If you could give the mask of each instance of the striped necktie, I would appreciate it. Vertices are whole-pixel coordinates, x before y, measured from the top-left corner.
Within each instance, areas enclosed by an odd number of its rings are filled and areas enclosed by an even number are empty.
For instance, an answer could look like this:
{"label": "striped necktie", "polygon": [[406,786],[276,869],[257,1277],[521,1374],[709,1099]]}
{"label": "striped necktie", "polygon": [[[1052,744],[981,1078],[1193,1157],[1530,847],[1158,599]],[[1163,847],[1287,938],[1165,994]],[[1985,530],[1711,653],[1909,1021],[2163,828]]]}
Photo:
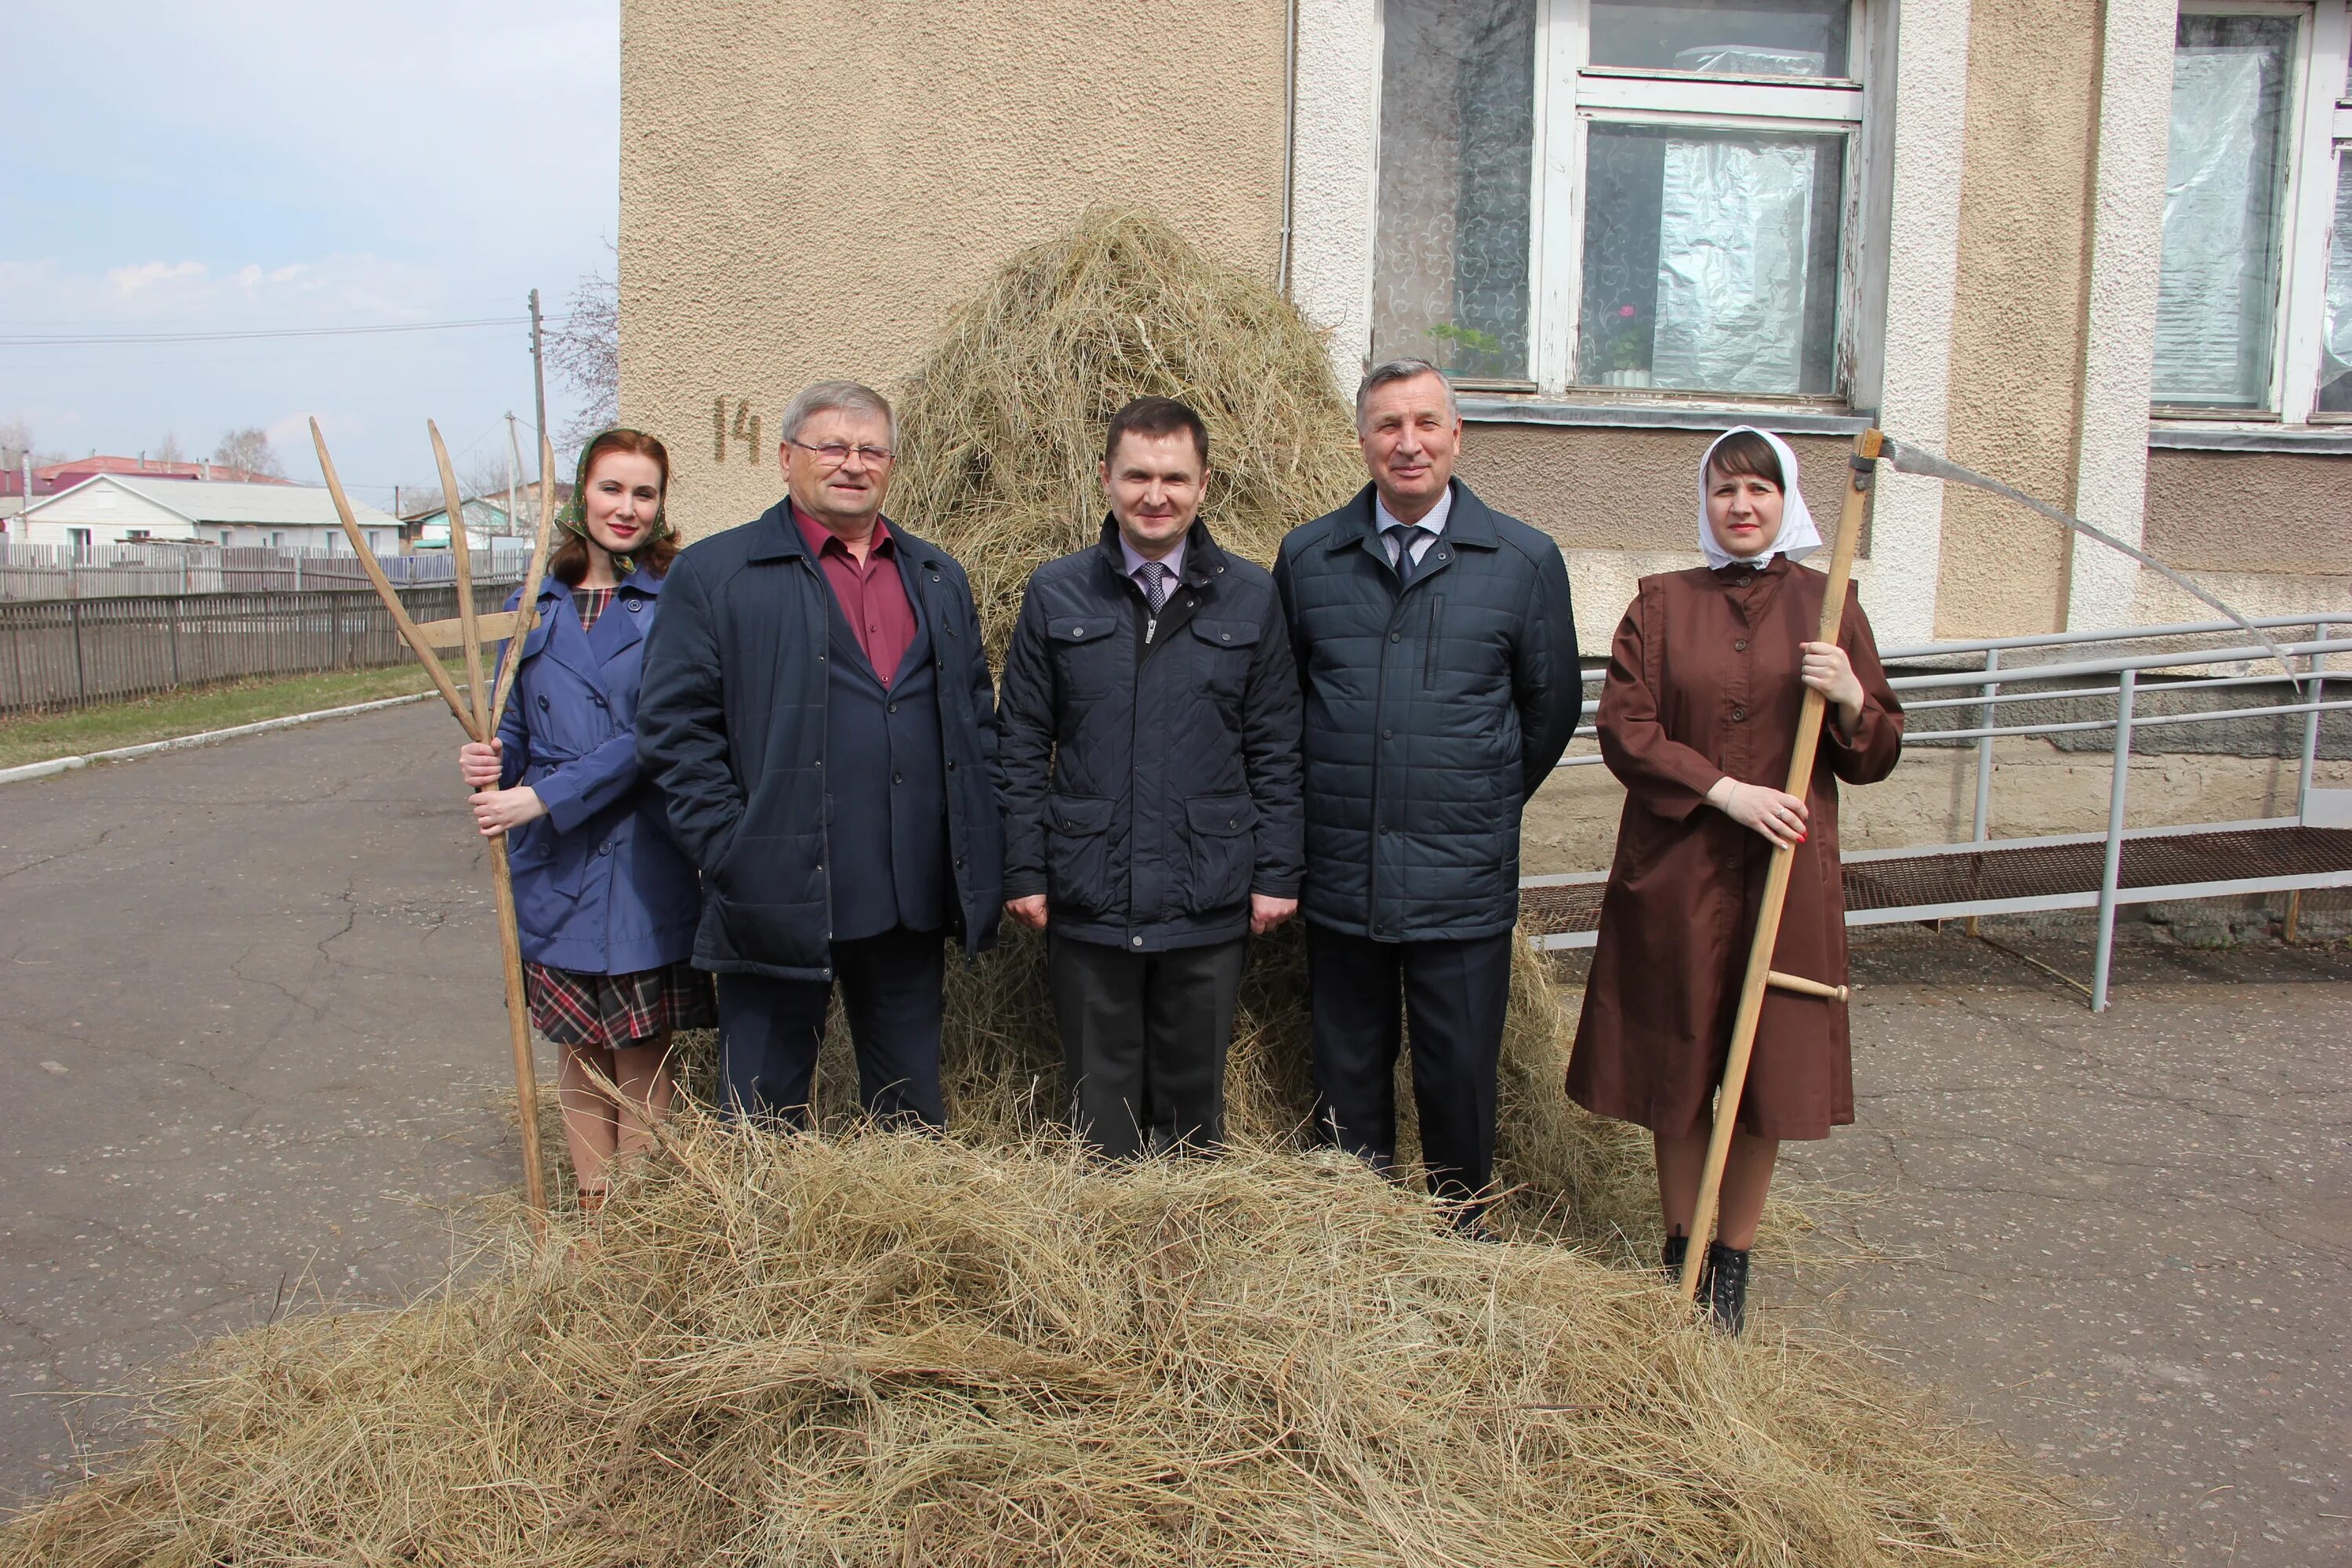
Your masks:
{"label": "striped necktie", "polygon": [[1401,523],[1386,531],[1398,547],[1394,564],[1401,588],[1408,584],[1417,573],[1419,563],[1416,559],[1414,546],[1427,531],[1418,523]]}

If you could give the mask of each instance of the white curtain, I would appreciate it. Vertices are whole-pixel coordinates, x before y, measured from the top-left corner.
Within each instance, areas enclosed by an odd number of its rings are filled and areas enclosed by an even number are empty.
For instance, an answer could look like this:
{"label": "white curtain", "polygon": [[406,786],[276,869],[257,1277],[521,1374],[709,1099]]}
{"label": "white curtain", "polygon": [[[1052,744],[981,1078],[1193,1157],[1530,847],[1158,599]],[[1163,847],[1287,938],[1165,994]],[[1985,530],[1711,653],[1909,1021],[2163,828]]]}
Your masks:
{"label": "white curtain", "polygon": [[2340,153],[2336,206],[2326,292],[2326,316],[2321,381],[2323,386],[2352,372],[2352,149]]}
{"label": "white curtain", "polygon": [[1654,374],[1656,385],[1767,394],[1800,393],[1815,155],[1810,147],[1787,143],[1751,145],[1713,139],[1670,142],[1664,150]]}
{"label": "white curtain", "polygon": [[2261,205],[2252,185],[2262,168],[2260,111],[2269,53],[2259,48],[2183,48],[2176,52],[2171,100],[2170,135],[2156,336],[2155,401],[2185,403],[2255,401],[2266,389],[2270,308],[2261,292],[2269,287],[2268,236],[2254,231]]}

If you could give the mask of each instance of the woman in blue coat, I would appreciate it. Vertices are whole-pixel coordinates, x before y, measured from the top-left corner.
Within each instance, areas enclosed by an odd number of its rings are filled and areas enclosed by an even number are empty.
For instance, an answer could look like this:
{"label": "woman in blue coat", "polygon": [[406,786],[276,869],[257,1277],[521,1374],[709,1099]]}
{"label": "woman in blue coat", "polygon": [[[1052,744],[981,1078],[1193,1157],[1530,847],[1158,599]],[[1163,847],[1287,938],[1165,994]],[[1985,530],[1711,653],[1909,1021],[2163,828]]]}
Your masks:
{"label": "woman in blue coat", "polygon": [[[663,514],[669,465],[663,443],[641,432],[615,427],[595,437],[582,453],[573,501],[558,519],[566,537],[551,556],[509,704],[495,742],[463,745],[459,763],[483,836],[507,835],[533,1026],[563,1050],[560,1081],[564,1128],[583,1209],[601,1206],[611,1162],[649,1146],[648,1123],[667,1113],[674,1089],[667,1055],[673,1030],[715,1025],[709,978],[688,964],[700,909],[696,873],[669,834],[657,786],[639,774],[634,727],[644,640],[657,613],[662,580],[679,546]],[[601,1086],[595,1074],[619,1088],[617,1099]]]}

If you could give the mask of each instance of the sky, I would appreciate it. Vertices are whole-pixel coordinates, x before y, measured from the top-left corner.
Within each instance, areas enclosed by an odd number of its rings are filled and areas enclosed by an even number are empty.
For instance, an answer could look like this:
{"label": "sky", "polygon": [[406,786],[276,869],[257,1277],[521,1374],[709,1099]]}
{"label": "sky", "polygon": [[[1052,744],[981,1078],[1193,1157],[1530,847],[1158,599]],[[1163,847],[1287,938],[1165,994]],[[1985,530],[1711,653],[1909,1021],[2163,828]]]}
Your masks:
{"label": "sky", "polygon": [[[226,430],[265,426],[289,478],[319,479],[306,420],[318,416],[341,476],[359,498],[388,507],[393,488],[432,479],[426,418],[436,419],[461,470],[504,448],[509,410],[531,452],[532,371],[525,326],[172,344],[17,344],[23,336],[269,331],[524,317],[531,287],[554,316],[586,274],[610,271],[617,226],[618,0],[333,1],[9,0],[0,14],[0,420],[23,419],[41,453],[155,453],[170,435],[189,456],[208,456]],[[551,374],[548,422],[561,432],[573,404]]]}

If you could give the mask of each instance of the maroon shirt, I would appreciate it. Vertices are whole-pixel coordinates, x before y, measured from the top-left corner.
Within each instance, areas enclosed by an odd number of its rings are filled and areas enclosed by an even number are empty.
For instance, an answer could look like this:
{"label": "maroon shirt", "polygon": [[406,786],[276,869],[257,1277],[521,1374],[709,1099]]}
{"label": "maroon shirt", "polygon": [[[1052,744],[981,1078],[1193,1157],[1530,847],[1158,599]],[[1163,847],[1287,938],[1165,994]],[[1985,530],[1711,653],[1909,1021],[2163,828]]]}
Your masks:
{"label": "maroon shirt", "polygon": [[791,509],[794,521],[821,569],[863,653],[886,689],[892,682],[916,634],[917,621],[897,563],[895,542],[885,521],[877,517],[866,561],[860,563],[836,536],[802,512],[795,503]]}

